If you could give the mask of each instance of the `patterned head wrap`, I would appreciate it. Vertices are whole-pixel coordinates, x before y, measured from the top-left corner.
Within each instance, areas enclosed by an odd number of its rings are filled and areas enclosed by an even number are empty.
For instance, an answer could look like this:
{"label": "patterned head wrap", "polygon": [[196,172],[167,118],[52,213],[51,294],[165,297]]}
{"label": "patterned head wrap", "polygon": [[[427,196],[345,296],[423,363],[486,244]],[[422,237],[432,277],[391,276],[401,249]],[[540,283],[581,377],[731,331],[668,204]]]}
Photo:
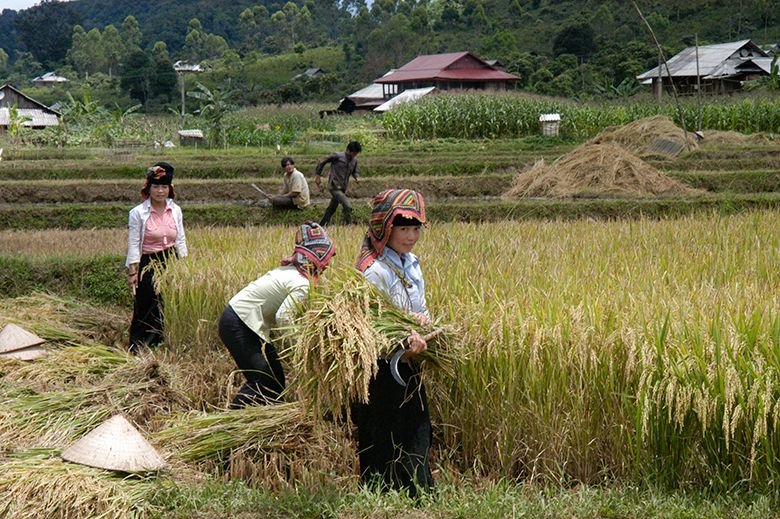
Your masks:
{"label": "patterned head wrap", "polygon": [[389,189],[375,196],[373,200],[373,206],[368,228],[356,264],[357,270],[364,271],[382,254],[392,231],[393,221],[396,217],[400,216],[415,220],[422,224],[426,223],[423,195],[415,191],[407,189]]}
{"label": "patterned head wrap", "polygon": [[165,185],[169,186],[169,193],[168,198],[175,199],[175,193],[172,184],[174,173],[174,167],[166,162],[158,162],[147,169],[147,176],[141,190],[141,197],[143,201],[149,198],[150,185]]}
{"label": "patterned head wrap", "polygon": [[[323,227],[311,220],[307,220],[300,227],[296,234],[294,251],[292,256],[283,259],[281,265],[294,265],[302,275],[306,276],[310,275],[316,278],[317,273],[324,271],[326,269],[331,258],[335,253],[335,245],[328,237]],[[307,270],[307,265],[312,265],[314,268],[314,273]]]}

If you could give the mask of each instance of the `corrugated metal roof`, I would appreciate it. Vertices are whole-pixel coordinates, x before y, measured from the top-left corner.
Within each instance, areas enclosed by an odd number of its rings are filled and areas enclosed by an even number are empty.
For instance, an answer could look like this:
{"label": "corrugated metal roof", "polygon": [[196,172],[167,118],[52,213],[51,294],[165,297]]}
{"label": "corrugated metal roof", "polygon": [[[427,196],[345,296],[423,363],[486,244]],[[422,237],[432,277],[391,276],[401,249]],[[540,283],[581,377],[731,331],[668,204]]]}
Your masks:
{"label": "corrugated metal roof", "polygon": [[179,136],[183,137],[196,138],[203,138],[203,134],[202,130],[198,129],[191,129],[187,130],[180,130],[177,132]]}
{"label": "corrugated metal roof", "polygon": [[[400,68],[394,73],[375,80],[375,83],[397,83],[406,81],[448,79],[477,81],[520,80],[516,76],[497,70],[470,52],[459,52],[431,55],[423,55],[417,57]],[[467,56],[482,64],[481,68],[448,69],[454,64]]]}
{"label": "corrugated metal roof", "polygon": [[41,76],[37,77],[32,80],[33,83],[56,83],[66,82],[70,81],[65,77],[56,75],[54,72],[47,72]]}
{"label": "corrugated metal roof", "polygon": [[[378,83],[373,83],[348,95],[347,98],[355,101],[359,100],[378,99],[383,99],[384,96],[383,91],[383,85]],[[395,72],[397,69],[391,69],[382,76],[385,77]]]}
{"label": "corrugated metal roof", "polygon": [[[754,58],[745,62],[744,62],[737,66],[738,70],[753,69],[759,69],[767,73],[767,74],[771,74],[771,65],[773,58],[771,57],[762,57],[758,58]],[[780,60],[778,62],[780,65]]]}
{"label": "corrugated metal roof", "polygon": [[[24,126],[32,127],[47,126],[55,126],[59,125],[59,120],[56,114],[50,113],[40,109],[24,109],[20,108],[18,111],[18,117],[28,117],[31,119],[23,123]],[[10,125],[10,109],[3,106],[0,110],[0,126],[6,126]]]}
{"label": "corrugated metal roof", "polygon": [[427,88],[412,89],[408,89],[374,109],[374,111],[381,112],[385,112],[401,104],[412,102],[420,98],[433,92],[437,88],[433,87],[425,87]]}
{"label": "corrugated metal roof", "polygon": [[[721,66],[723,62],[742,49],[747,46],[754,56],[767,56],[764,52],[749,40],[738,41],[721,44],[698,46],[698,68],[700,76],[707,76],[716,72],[720,75],[728,70],[716,71],[717,67]],[[666,66],[662,65],[661,72],[663,77],[674,77],[697,76],[696,47],[692,46],[685,49],[667,61],[669,71],[666,70]],[[638,76],[639,81],[658,77],[658,66]],[[752,57],[746,56],[741,59],[741,62]]]}

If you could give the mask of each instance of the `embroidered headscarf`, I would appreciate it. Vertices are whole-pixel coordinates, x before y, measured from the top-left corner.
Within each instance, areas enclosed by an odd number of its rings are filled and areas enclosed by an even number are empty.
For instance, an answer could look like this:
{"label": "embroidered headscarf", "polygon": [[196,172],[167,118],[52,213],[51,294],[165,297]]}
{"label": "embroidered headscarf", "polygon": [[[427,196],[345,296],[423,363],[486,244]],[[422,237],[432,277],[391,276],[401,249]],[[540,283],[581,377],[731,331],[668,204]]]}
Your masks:
{"label": "embroidered headscarf", "polygon": [[[283,266],[293,264],[302,275],[315,277],[326,269],[331,258],[335,253],[335,246],[326,233],[323,227],[311,220],[307,220],[300,227],[296,234],[294,251],[291,256],[283,259],[281,263]],[[309,265],[314,267],[313,271],[306,269]]]}
{"label": "embroidered headscarf", "polygon": [[166,162],[159,162],[147,169],[147,175],[141,190],[141,199],[144,200],[148,199],[150,195],[149,193],[151,185],[165,185],[169,186],[169,191],[168,198],[175,199],[175,194],[172,182],[174,174],[174,167]]}
{"label": "embroidered headscarf", "polygon": [[382,192],[374,197],[372,210],[367,231],[356,264],[357,269],[363,272],[377,259],[381,256],[392,231],[393,221],[398,215],[425,224],[426,220],[423,196],[415,191],[407,189],[391,189]]}

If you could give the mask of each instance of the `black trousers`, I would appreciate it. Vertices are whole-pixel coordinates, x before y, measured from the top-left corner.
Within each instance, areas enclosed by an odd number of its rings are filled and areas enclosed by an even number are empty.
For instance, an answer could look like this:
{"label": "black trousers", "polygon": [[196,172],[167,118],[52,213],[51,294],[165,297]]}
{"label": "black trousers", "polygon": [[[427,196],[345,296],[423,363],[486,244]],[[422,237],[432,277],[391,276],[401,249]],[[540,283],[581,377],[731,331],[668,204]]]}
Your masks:
{"label": "black trousers", "polygon": [[369,404],[353,404],[352,411],[358,434],[357,440],[362,481],[396,489],[408,489],[410,496],[416,496],[419,490],[433,487],[433,481],[429,461],[429,452],[432,436],[432,431],[426,393],[419,371],[407,363],[399,363],[399,372],[407,383],[406,387],[399,385],[391,375],[388,361],[380,359],[378,375],[369,384]]}
{"label": "black trousers", "polygon": [[272,207],[275,209],[284,210],[297,210],[298,208],[295,204],[293,198],[289,196],[275,195],[271,200]]}
{"label": "black trousers", "polygon": [[136,353],[145,347],[157,347],[163,340],[162,296],[154,289],[154,274],[153,269],[145,269],[154,261],[164,266],[171,257],[177,257],[174,247],[155,253],[142,255],[138,267],[138,282],[135,295],[133,315],[130,328],[129,348],[131,352]]}
{"label": "black trousers", "polygon": [[238,409],[250,405],[261,405],[267,403],[279,401],[285,386],[284,372],[276,350],[273,345],[263,340],[243,322],[230,305],[226,305],[218,324],[218,329],[221,340],[227,348],[237,365],[242,371],[247,381],[241,388],[231,404],[231,409]]}
{"label": "black trousers", "polygon": [[342,211],[343,223],[348,225],[352,223],[351,212],[352,214],[352,207],[344,191],[337,189],[330,189],[331,200],[320,222],[321,227],[322,226],[328,225],[338,208],[340,203],[342,206]]}

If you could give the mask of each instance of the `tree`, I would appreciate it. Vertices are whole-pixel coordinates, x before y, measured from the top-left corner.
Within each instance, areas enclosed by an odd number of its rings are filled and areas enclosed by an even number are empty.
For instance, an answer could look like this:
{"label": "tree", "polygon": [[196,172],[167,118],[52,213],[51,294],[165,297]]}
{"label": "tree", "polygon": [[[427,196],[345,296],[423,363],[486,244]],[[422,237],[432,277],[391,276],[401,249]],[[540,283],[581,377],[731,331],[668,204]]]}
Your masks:
{"label": "tree", "polygon": [[63,62],[71,42],[73,27],[81,21],[78,13],[70,4],[56,0],[44,0],[39,4],[20,12],[16,18],[15,22],[19,32],[19,38],[38,61],[45,64],[50,68],[55,68],[56,64]]}
{"label": "tree", "polygon": [[152,51],[153,71],[149,79],[149,93],[151,98],[154,98],[161,102],[170,102],[175,93],[177,82],[177,77],[168,53],[166,43],[159,41],[156,42]]}
{"label": "tree", "polygon": [[245,51],[259,48],[262,42],[268,34],[269,18],[269,14],[267,8],[262,5],[257,5],[246,9],[239,15],[239,29],[241,36],[242,46]]}
{"label": "tree", "polygon": [[593,29],[587,21],[583,20],[579,20],[563,27],[556,35],[553,40],[553,53],[556,57],[561,54],[572,54],[582,59],[589,57],[596,50]]}
{"label": "tree", "polygon": [[139,101],[145,105],[150,97],[150,77],[152,76],[154,69],[153,63],[149,56],[142,50],[136,50],[130,54],[122,66],[120,86],[132,99]]}
{"label": "tree", "polygon": [[126,54],[125,46],[120,33],[113,25],[107,25],[104,30],[102,36],[105,53],[105,58],[109,76],[118,69],[119,64],[124,58]]}
{"label": "tree", "polygon": [[0,49],[0,74],[5,74],[7,70],[8,66],[8,62],[9,58],[7,53],[1,48]]}
{"label": "tree", "polygon": [[124,20],[119,30],[120,35],[123,43],[123,55],[128,56],[133,52],[140,49],[142,38],[142,33],[137,19],[133,16],[129,15]]}

